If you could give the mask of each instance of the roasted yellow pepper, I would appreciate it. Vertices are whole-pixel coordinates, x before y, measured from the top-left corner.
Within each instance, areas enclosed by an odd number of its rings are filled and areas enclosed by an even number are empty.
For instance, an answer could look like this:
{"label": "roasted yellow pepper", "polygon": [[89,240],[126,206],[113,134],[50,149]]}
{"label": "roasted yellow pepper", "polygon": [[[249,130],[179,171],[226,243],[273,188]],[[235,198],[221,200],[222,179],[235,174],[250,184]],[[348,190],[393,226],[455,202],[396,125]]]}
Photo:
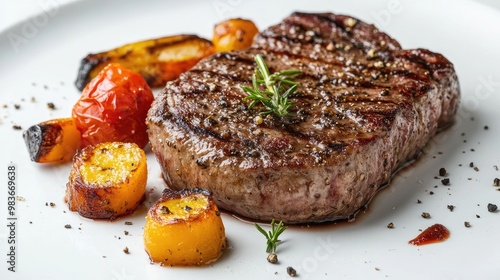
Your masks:
{"label": "roasted yellow pepper", "polygon": [[80,132],[78,131],[72,118],[61,118],[47,121],[31,126],[23,133],[23,137],[32,161],[42,163],[69,161],[74,155],[80,144]]}
{"label": "roasted yellow pepper", "polygon": [[167,81],[175,79],[182,73],[188,70],[200,60],[214,53],[213,44],[208,40],[199,37],[195,35],[175,35],[154,39],[146,40],[124,45],[114,49],[94,54],[90,54],[82,59],[75,84],[79,90],[83,90],[87,83],[97,75],[104,67],[110,63],[116,63],[120,64],[124,67],[138,73],[144,77],[150,87],[163,87]]}
{"label": "roasted yellow pepper", "polygon": [[218,209],[211,195],[208,191],[200,189],[188,189],[180,191],[175,191],[167,189],[162,196],[150,209],[146,218],[146,223],[144,229],[144,241],[146,250],[152,261],[171,266],[192,266],[209,264],[217,260],[221,255],[226,245],[225,229]]}
{"label": "roasted yellow pepper", "polygon": [[130,213],[138,207],[143,200],[147,181],[147,163],[144,151],[134,143],[107,142],[88,146],[77,152],[74,158],[66,191],[66,201],[71,211],[76,211],[84,217],[98,219],[114,219],[120,216]]}

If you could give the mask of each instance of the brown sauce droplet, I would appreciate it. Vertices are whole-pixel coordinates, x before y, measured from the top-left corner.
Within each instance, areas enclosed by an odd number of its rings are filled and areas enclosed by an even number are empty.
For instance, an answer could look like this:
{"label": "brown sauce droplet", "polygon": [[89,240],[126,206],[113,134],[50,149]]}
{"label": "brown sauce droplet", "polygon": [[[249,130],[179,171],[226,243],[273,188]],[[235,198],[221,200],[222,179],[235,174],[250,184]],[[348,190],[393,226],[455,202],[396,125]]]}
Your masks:
{"label": "brown sauce droplet", "polygon": [[440,224],[434,224],[426,229],[415,238],[409,241],[409,244],[415,245],[417,246],[430,244],[444,241],[449,238],[450,234],[449,230],[444,226]]}

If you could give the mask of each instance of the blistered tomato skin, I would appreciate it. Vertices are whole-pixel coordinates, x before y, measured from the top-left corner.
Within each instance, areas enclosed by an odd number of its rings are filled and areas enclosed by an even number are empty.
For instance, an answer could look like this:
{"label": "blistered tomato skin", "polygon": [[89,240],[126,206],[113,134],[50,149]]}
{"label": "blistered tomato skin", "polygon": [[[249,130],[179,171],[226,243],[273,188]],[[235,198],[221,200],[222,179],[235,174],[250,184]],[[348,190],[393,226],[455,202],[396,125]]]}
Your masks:
{"label": "blistered tomato skin", "polygon": [[72,113],[77,128],[81,133],[81,147],[106,142],[132,142],[143,148],[148,142],[146,121],[147,113],[154,99],[153,93],[142,76],[117,64],[109,64],[85,87],[80,98],[73,108]]}

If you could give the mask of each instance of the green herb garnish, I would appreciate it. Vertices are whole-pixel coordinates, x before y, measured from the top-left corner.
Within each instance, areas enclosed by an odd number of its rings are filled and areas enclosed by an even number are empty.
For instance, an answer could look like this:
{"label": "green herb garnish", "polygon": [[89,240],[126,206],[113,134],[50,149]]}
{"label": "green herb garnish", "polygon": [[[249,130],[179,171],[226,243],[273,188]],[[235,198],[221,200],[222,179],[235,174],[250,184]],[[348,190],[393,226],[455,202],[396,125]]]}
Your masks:
{"label": "green herb garnish", "polygon": [[[252,100],[248,108],[252,109],[256,104],[260,102],[266,107],[266,111],[261,112],[262,115],[274,114],[280,117],[286,116],[290,116],[289,108],[295,104],[287,99],[295,92],[298,87],[298,83],[290,80],[302,73],[298,70],[286,70],[271,74],[264,60],[261,55],[256,55],[255,60],[257,64],[257,68],[252,76],[252,82],[253,88],[244,86],[240,87],[248,94],[243,100]],[[261,84],[266,89],[262,91]]]}
{"label": "green herb garnish", "polygon": [[288,227],[283,225],[282,221],[279,222],[277,226],[275,226],[275,223],[274,218],[271,223],[271,231],[267,232],[261,227],[257,224],[255,224],[255,226],[259,232],[260,232],[266,237],[267,241],[267,247],[266,252],[269,253],[275,253],[276,251],[277,244],[281,242],[278,238],[287,228]]}

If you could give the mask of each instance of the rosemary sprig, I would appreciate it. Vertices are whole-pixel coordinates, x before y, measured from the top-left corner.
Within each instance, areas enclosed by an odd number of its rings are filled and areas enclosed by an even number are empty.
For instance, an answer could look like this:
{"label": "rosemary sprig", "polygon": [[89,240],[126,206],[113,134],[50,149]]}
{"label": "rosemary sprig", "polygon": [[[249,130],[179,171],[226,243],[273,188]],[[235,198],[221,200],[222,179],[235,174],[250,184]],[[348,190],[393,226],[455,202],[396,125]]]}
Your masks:
{"label": "rosemary sprig", "polygon": [[257,224],[255,224],[255,226],[259,232],[260,232],[266,237],[267,241],[267,247],[266,252],[269,253],[275,253],[276,251],[277,244],[281,242],[278,238],[287,228],[288,227],[283,225],[282,221],[279,222],[277,226],[275,226],[275,223],[274,218],[271,223],[271,231],[267,232],[261,227]]}
{"label": "rosemary sprig", "polygon": [[261,55],[256,55],[255,58],[257,65],[255,72],[252,76],[252,88],[245,86],[241,87],[248,95],[242,99],[246,101],[251,99],[251,103],[247,108],[251,109],[260,102],[266,107],[266,111],[261,112],[262,115],[274,114],[280,117],[292,115],[288,111],[290,107],[295,104],[287,99],[298,89],[298,84],[290,79],[294,78],[302,73],[298,70],[286,70],[270,74],[269,70],[264,60]]}

